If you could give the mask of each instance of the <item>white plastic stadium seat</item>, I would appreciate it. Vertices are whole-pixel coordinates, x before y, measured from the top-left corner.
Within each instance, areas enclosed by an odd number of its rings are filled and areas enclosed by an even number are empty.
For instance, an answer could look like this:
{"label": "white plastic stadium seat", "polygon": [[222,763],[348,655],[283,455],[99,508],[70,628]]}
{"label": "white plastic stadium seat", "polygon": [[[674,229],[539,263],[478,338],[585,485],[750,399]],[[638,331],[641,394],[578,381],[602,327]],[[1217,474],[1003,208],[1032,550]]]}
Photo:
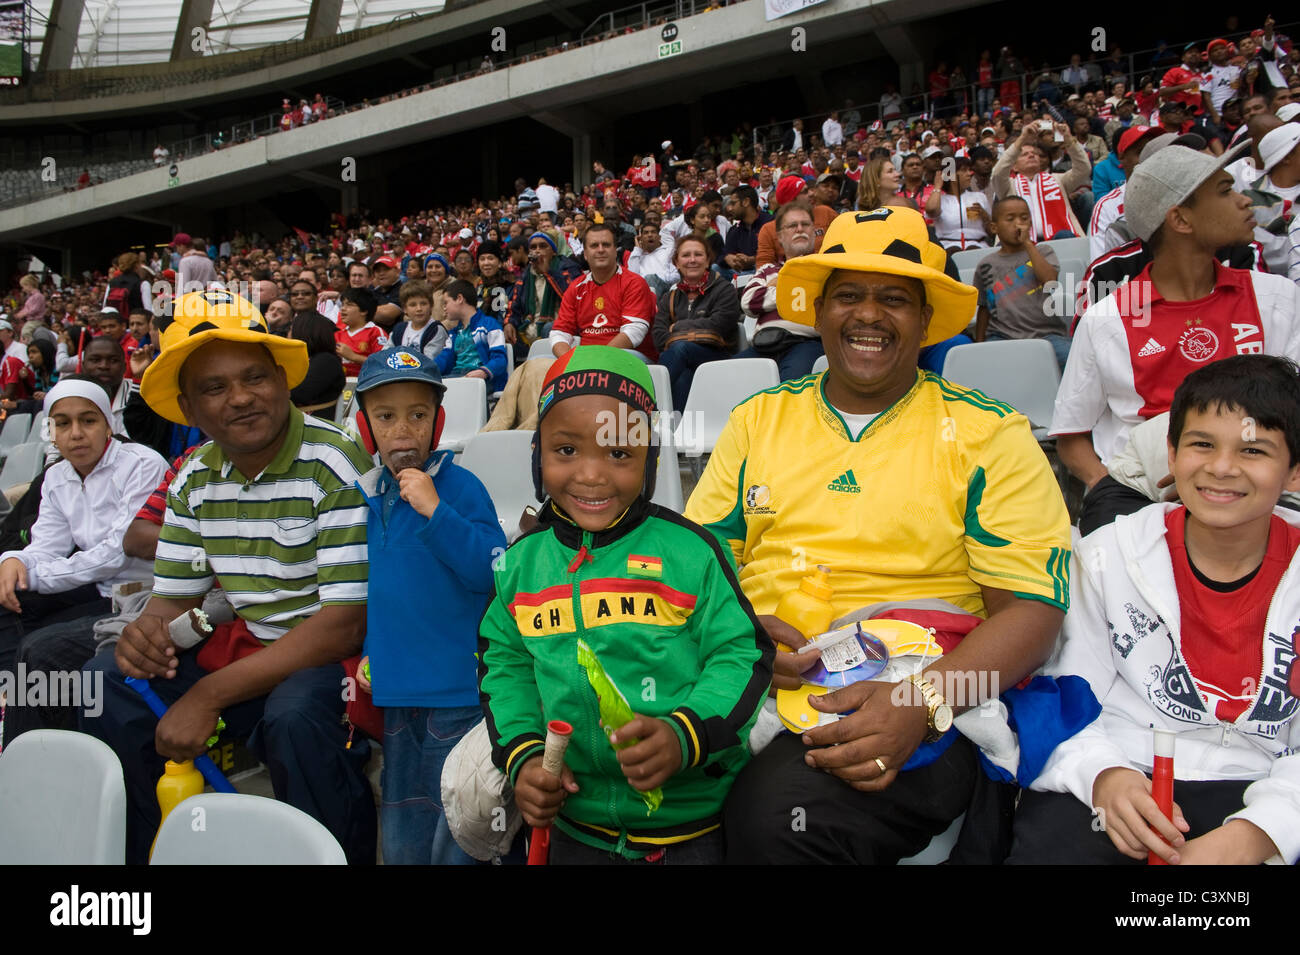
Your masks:
{"label": "white plastic stadium seat", "polygon": [[529,360],[536,358],[554,358],[549,340],[542,338],[533,342],[529,349],[528,356]]}
{"label": "white plastic stadium seat", "polygon": [[355,389],[357,381],[357,377],[347,377],[345,381],[345,386],[336,403],[332,421],[347,431],[345,415],[350,418],[355,395]]}
{"label": "white plastic stadium seat", "polygon": [[823,354],[817,358],[812,367],[812,373],[815,374],[823,372],[828,370],[828,360],[827,356]]}
{"label": "white plastic stadium seat", "polygon": [[1090,260],[1090,241],[1087,236],[1062,239],[1050,240],[1044,243],[1052,248],[1059,260],[1063,261],[1067,258],[1081,260],[1086,263]]}
{"label": "white plastic stadium seat", "polygon": [[937,865],[947,861],[955,845],[964,821],[964,812],[944,832],[933,838],[926,848],[916,855],[900,860],[898,865]]}
{"label": "white plastic stadium seat", "polygon": [[734,407],[757,392],[779,384],[779,371],[775,361],[765,358],[732,359],[705,362],[696,369],[691,388],[676,434],[676,446],[689,458],[711,452]]}
{"label": "white plastic stadium seat", "polygon": [[951,253],[951,259],[955,268],[957,268],[963,283],[972,285],[975,270],[981,260],[994,251],[987,248],[971,249]]}
{"label": "white plastic stadium seat", "polygon": [[1048,341],[1037,339],[984,342],[960,345],[949,350],[945,358],[943,378],[979,390],[991,397],[1007,404],[1024,414],[1034,428],[1035,437],[1042,440],[1051,421],[1056,395],[1060,382],[1060,370],[1053,347]]}
{"label": "white plastic stadium seat", "polygon": [[473,473],[483,483],[491,498],[500,524],[509,543],[519,534],[519,520],[526,506],[539,507],[532,481],[531,458],[531,447],[533,432],[517,430],[480,432],[470,438],[458,463]]}
{"label": "white plastic stadium seat", "polygon": [[187,798],[171,812],[160,827],[150,865],[346,865],[346,857],[339,843],[323,825],[300,810],[271,798],[245,794],[205,793]]}
{"label": "white plastic stadium seat", "polygon": [[4,457],[11,449],[27,441],[32,419],[31,414],[12,414],[5,418],[3,428],[0,432],[0,458]]}
{"label": "white plastic stadium seat", "polygon": [[656,486],[652,502],[680,514],[684,509],[684,502],[680,466],[676,447],[669,443],[662,443],[659,450],[659,459],[656,474]]}
{"label": "white plastic stadium seat", "polygon": [[1082,279],[1091,260],[1089,237],[1079,237],[1046,241],[1044,245],[1051,248],[1057,257],[1059,268],[1058,280],[1061,284],[1062,292],[1061,307],[1067,309],[1060,314],[1072,315],[1077,288]]}
{"label": "white plastic stadium seat", "polygon": [[126,795],[121,764],[111,748],[93,736],[70,731],[43,729],[29,731],[5,747],[0,759],[0,864],[95,865],[122,865],[125,859]]}
{"label": "white plastic stadium seat", "polygon": [[487,421],[486,406],[486,381],[481,378],[457,377],[443,380],[447,390],[442,403],[446,411],[446,418],[439,448],[453,450],[458,453],[464,450],[470,438],[476,434]]}
{"label": "white plastic stadium seat", "polygon": [[42,436],[42,428],[47,416],[43,409],[38,411],[33,415],[28,435],[28,441],[37,441],[44,440]]}
{"label": "white plastic stadium seat", "polygon": [[667,368],[659,364],[650,364],[649,368],[655,393],[657,407],[662,418],[667,420],[674,411],[670,376]]}
{"label": "white plastic stadium seat", "polygon": [[19,485],[32,482],[40,474],[45,462],[47,446],[44,442],[36,441],[22,444],[10,449],[0,473],[0,491],[4,491]]}

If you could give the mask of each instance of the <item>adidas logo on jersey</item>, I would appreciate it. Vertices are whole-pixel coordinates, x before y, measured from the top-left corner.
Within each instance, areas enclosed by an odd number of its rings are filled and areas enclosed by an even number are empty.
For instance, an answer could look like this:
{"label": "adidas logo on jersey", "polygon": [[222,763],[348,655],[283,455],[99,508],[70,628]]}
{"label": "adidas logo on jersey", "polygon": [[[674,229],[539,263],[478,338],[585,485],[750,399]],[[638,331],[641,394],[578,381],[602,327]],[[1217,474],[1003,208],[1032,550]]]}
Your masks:
{"label": "adidas logo on jersey", "polygon": [[856,494],[862,493],[851,468],[836,478],[827,485],[828,489],[834,491]]}
{"label": "adidas logo on jersey", "polygon": [[1147,342],[1138,352],[1138,357],[1146,357],[1165,352],[1167,349],[1153,338],[1149,338]]}

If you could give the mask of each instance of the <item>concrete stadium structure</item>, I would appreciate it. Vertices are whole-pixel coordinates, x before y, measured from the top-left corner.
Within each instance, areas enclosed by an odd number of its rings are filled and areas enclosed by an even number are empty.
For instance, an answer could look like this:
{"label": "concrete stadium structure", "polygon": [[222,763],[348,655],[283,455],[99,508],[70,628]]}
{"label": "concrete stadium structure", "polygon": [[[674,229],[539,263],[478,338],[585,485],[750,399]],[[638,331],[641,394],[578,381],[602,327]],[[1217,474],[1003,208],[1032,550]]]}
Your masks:
{"label": "concrete stadium structure", "polygon": [[[205,211],[307,185],[337,191],[338,208],[355,205],[357,186],[342,175],[347,161],[356,163],[357,177],[382,178],[384,154],[414,144],[443,140],[504,122],[530,118],[569,139],[573,182],[585,181],[592,158],[612,148],[606,131],[612,118],[671,101],[686,109],[707,91],[743,88],[746,82],[788,76],[811,102],[829,102],[817,78],[821,70],[886,58],[906,76],[921,78],[922,53],[908,24],[971,5],[965,0],[832,0],[771,21],[764,19],[764,3],[751,0],[678,20],[682,53],[658,59],[659,29],[646,29],[493,71],[300,128],[180,161],[175,184],[164,167],[0,211],[0,246],[35,242],[48,249],[68,249],[86,227],[122,216],[160,225],[201,221]],[[435,27],[482,38],[488,25],[529,5],[488,0],[361,40],[334,53],[333,69],[341,58],[395,57],[421,42],[403,35],[406,29],[426,35]],[[466,190],[491,195],[502,176],[516,174],[498,137],[483,136],[467,158],[479,164],[480,176],[467,176]],[[274,86],[288,78],[261,71],[246,76],[224,77],[177,92],[187,103],[222,97],[229,84]],[[22,121],[14,114],[63,110],[74,116],[77,102],[0,107],[0,127]],[[95,113],[119,111],[129,119],[135,99],[155,93],[95,99]],[[325,64],[301,60],[270,69],[309,73]]]}

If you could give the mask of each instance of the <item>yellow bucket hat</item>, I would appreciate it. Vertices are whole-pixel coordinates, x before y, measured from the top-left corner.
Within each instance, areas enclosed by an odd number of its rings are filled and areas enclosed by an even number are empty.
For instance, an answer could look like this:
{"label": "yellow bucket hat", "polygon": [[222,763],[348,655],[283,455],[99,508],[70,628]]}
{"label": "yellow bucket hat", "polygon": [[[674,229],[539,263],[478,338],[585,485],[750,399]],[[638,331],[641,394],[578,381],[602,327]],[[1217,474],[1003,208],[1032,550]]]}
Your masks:
{"label": "yellow bucket hat", "polygon": [[916,278],[924,283],[926,301],[934,310],[922,347],[943,341],[963,331],[975,317],[978,293],[976,289],[946,275],[947,252],[930,238],[923,216],[913,209],[897,207],[883,207],[864,212],[846,212],[836,217],[827,230],[819,252],[786,260],[779,273],[777,283],[777,309],[781,318],[810,326],[815,325],[814,301],[821,296],[824,284],[832,271],[839,269],[883,273]]}
{"label": "yellow bucket hat", "polygon": [[156,413],[175,423],[188,424],[178,404],[180,371],[186,360],[205,343],[216,340],[260,344],[268,349],[276,363],[285,370],[290,388],[296,387],[305,378],[308,366],[307,345],[302,341],[271,335],[262,314],[247,300],[221,288],[184,294],[174,302],[171,319],[158,320],[161,327],[161,351],[145,372],[141,382],[141,395]]}

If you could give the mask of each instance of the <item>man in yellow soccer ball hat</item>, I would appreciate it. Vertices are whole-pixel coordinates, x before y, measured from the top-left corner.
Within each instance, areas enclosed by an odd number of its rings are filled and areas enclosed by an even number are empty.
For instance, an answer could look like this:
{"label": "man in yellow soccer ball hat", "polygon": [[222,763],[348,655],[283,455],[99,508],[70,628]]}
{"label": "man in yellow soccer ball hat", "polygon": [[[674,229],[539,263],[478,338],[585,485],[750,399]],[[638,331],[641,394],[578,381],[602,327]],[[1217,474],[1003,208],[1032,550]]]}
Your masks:
{"label": "man in yellow soccer ball hat", "polygon": [[[122,760],[128,791],[127,862],[145,862],[160,819],[154,788],[167,759],[183,761],[203,752],[221,717],[228,737],[246,739],[251,750],[268,766],[276,796],[315,817],[336,836],[352,864],[375,862],[376,818],[372,793],[363,772],[369,744],[350,737],[344,718],[344,660],[358,653],[364,634],[367,587],[366,507],[355,482],[373,464],[357,443],[333,425],[304,415],[290,403],[289,390],[306,375],[306,345],[269,334],[264,318],[248,301],[221,289],[183,294],[162,330],[160,354],[144,375],[140,392],[156,412],[174,422],[192,424],[212,439],[192,454],[171,484],[155,559],[153,594],[140,617],[126,626],[117,645],[100,653],[86,667],[104,672],[103,711],[83,710],[80,729],[107,741]],[[195,646],[170,626],[219,584],[237,617]],[[148,680],[170,709],[156,724],[141,696],[124,683],[125,676]]]}
{"label": "man in yellow soccer ball hat", "polygon": [[[775,643],[795,650],[811,638],[774,616],[778,604],[817,564],[829,566],[834,617],[869,618],[884,604],[940,609],[976,626],[927,671],[925,686],[861,682],[808,701],[812,713],[851,714],[798,736],[782,732],[739,775],[725,818],[729,861],[892,863],[916,853],[968,808],[978,769],[973,745],[950,727],[954,716],[982,701],[980,693],[953,692],[958,673],[987,696],[1012,687],[1042,663],[1051,651],[1068,603],[1069,525],[1064,501],[1026,418],[1004,404],[917,367],[919,349],[960,332],[975,315],[976,290],[945,275],[946,252],[930,239],[923,217],[911,208],[889,207],[841,214],[830,224],[819,252],[786,261],[777,278],[779,316],[816,327],[824,345],[829,370],[762,391],[733,409],[685,516],[711,529],[736,555],[741,586]],[[797,691],[818,653],[777,653],[774,688]],[[791,813],[797,805],[806,809],[807,829],[792,832]]]}

